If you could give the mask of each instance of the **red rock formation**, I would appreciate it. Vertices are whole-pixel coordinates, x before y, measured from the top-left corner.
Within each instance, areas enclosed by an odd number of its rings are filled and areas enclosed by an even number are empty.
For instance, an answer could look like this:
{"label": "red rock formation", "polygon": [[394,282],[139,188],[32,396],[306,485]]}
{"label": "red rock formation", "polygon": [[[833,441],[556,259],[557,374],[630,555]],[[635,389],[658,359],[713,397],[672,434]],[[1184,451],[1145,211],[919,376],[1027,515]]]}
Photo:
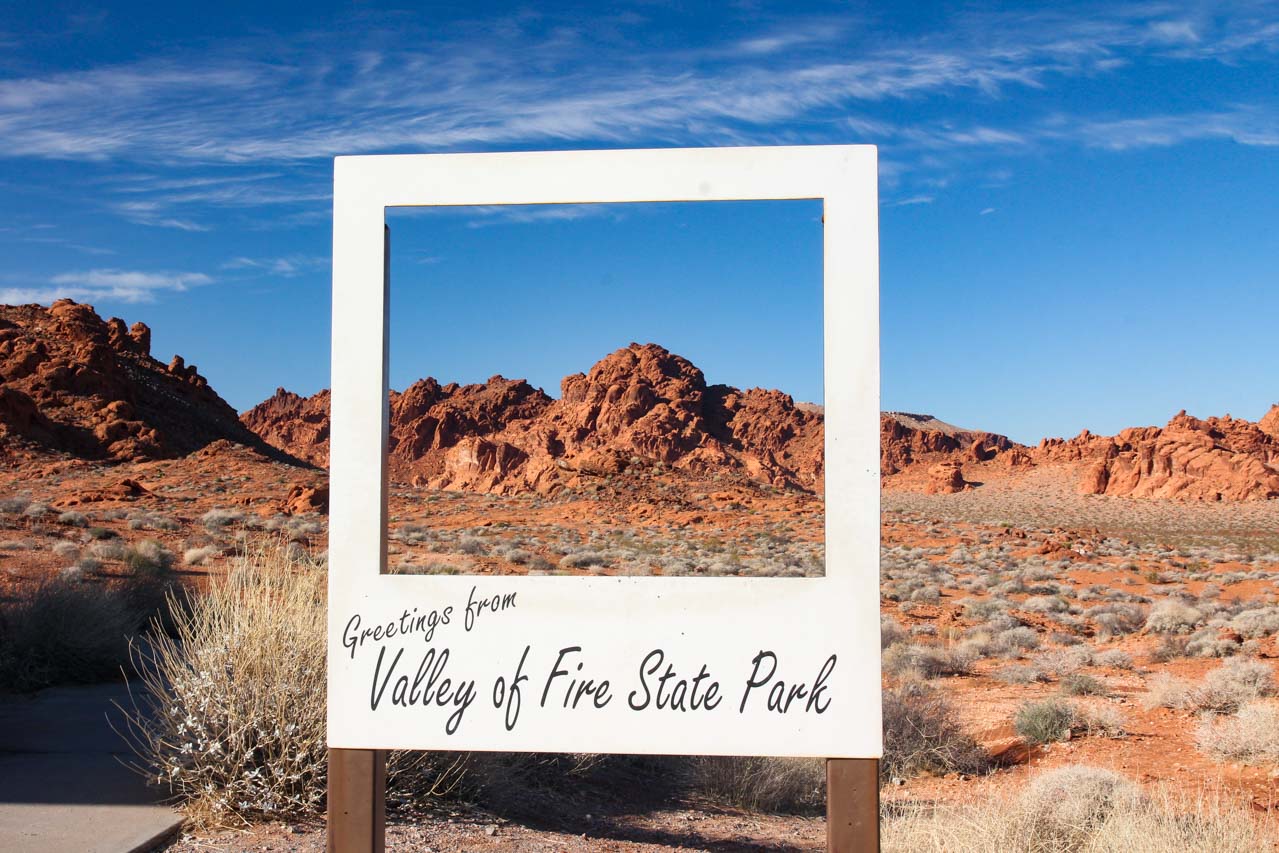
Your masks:
{"label": "red rock formation", "polygon": [[1273,407],[1257,424],[1228,416],[1201,420],[1180,412],[1164,427],[1127,428],[1114,437],[1094,436],[1086,430],[1071,440],[1045,439],[1035,453],[1043,461],[1077,461],[1086,463],[1079,486],[1080,493],[1195,500],[1255,500],[1279,497],[1279,406]]}
{"label": "red rock formation", "polygon": [[[425,379],[390,397],[389,468],[393,478],[415,484],[503,493],[531,490],[546,492],[590,478],[619,473],[633,465],[709,472],[722,468],[737,469],[762,482],[817,491],[822,489],[822,414],[798,408],[789,396],[775,391],[709,386],[696,366],[656,345],[633,344],[602,359],[587,373],[565,377],[558,401],[523,381],[494,377],[482,384],[462,386]],[[244,422],[276,446],[315,462],[327,459],[328,391],[307,399],[282,391],[244,415]]]}
{"label": "red rock formation", "polygon": [[930,494],[952,494],[962,491],[971,486],[964,478],[961,463],[953,461],[938,462],[928,469],[928,480],[925,486],[925,493]]}
{"label": "red rock formation", "polygon": [[295,515],[309,513],[327,513],[329,502],[329,490],[327,486],[311,484],[294,484],[286,497],[279,506],[280,511],[288,515]]}
{"label": "red rock formation", "polygon": [[[494,377],[482,384],[462,386],[425,379],[391,396],[390,471],[395,479],[420,485],[504,493],[530,490],[546,492],[639,467],[708,472],[734,469],[762,482],[819,492],[823,489],[823,415],[820,407],[796,403],[782,392],[709,385],[696,366],[656,345],[632,345],[606,356],[586,373],[565,377],[558,401],[523,381]],[[1131,428],[1112,438],[1084,433],[1070,440],[1046,439],[1036,448],[1023,447],[998,434],[957,428],[929,416],[890,411],[881,415],[881,471],[888,484],[945,494],[977,486],[965,478],[965,469],[1011,477],[1048,463],[1078,477],[1081,493],[1209,500],[1245,500],[1279,496],[1279,409],[1278,405],[1256,424],[1227,417],[1202,421],[1180,414],[1166,428]],[[328,459],[328,391],[306,399],[282,390],[244,415],[244,422],[277,447],[321,465]]]}
{"label": "red rock formation", "polygon": [[150,356],[150,330],[141,322],[129,327],[117,317],[104,322],[90,306],[63,299],[46,308],[38,305],[0,306],[0,444],[7,454],[65,453],[90,459],[135,460],[185,455],[217,439],[228,439],[265,450],[269,448],[240,423],[233,409],[214,392],[194,367],[186,367],[179,356],[169,368]]}
{"label": "red rock formation", "polygon": [[330,392],[326,389],[308,399],[278,387],[274,395],[243,414],[241,420],[245,426],[270,444],[317,466],[327,467],[329,459],[329,423]]}
{"label": "red rock formation", "polygon": [[899,472],[920,461],[935,461],[941,456],[955,455],[973,461],[985,461],[1014,448],[1013,443],[1005,436],[987,432],[961,429],[942,422],[931,415],[900,412],[881,413],[881,474],[886,476]]}

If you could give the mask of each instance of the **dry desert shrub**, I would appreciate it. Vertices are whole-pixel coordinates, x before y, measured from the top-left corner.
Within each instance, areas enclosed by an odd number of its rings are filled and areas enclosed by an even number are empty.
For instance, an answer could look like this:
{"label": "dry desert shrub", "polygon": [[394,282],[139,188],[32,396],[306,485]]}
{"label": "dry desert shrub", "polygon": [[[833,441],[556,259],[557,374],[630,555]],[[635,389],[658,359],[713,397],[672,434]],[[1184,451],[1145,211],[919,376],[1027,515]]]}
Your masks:
{"label": "dry desert shrub", "polygon": [[1235,638],[1221,635],[1216,627],[1208,626],[1197,631],[1186,641],[1185,652],[1187,656],[1211,658],[1215,657],[1219,658],[1232,656],[1241,650],[1241,644]]}
{"label": "dry desert shrub", "polygon": [[325,745],[325,649],[324,573],[289,558],[280,547],[248,555],[224,576],[212,579],[208,591],[189,604],[189,613],[177,614],[174,637],[160,635],[151,645],[137,649],[136,664],[144,706],[132,709],[129,732],[144,770],[155,783],[168,786],[197,824],[218,825],[254,816],[300,815],[315,812],[323,802],[327,755]]}
{"label": "dry desert shrub", "polygon": [[1252,700],[1275,695],[1276,690],[1273,667],[1261,661],[1234,659],[1207,673],[1202,685],[1195,691],[1194,704],[1198,709],[1220,712],[1233,712]]}
{"label": "dry desert shrub", "polygon": [[1272,634],[1279,633],[1279,607],[1268,607],[1245,610],[1235,615],[1229,622],[1229,626],[1246,638],[1261,638]]}
{"label": "dry desert shrub", "polygon": [[[313,815],[324,805],[327,765],[325,734],[326,575],[322,565],[299,555],[283,541],[250,549],[223,575],[212,578],[205,594],[188,598],[171,593],[168,632],[156,632],[151,643],[135,648],[134,663],[140,685],[133,708],[126,710],[129,737],[138,758],[137,768],[153,781],[168,787],[195,825],[210,827],[246,822],[255,818]],[[464,759],[449,753],[392,753],[388,770],[389,786],[400,792],[430,795],[452,789],[464,771]]]}
{"label": "dry desert shrub", "polygon": [[168,573],[172,566],[173,556],[162,544],[152,539],[144,539],[128,547],[123,558],[127,567],[132,571],[135,576],[144,577],[159,577]]}
{"label": "dry desert shrub", "polygon": [[1202,611],[1179,600],[1170,598],[1160,601],[1151,608],[1146,623],[1147,630],[1153,633],[1190,633],[1203,618]]}
{"label": "dry desert shrub", "polygon": [[1097,653],[1092,660],[1096,666],[1127,670],[1133,669],[1134,661],[1128,653],[1119,649],[1112,649]]}
{"label": "dry desert shrub", "polygon": [[1022,685],[1043,682],[1048,680],[1047,674],[1034,666],[1018,664],[1014,664],[992,672],[992,677],[1004,683]]}
{"label": "dry desert shrub", "polygon": [[203,514],[201,522],[205,528],[211,532],[215,532],[242,521],[244,517],[241,513],[233,510],[214,508]]}
{"label": "dry desert shrub", "polygon": [[1279,764],[1279,707],[1265,702],[1251,702],[1244,705],[1233,715],[1225,717],[1207,715],[1200,725],[1197,737],[1199,748],[1221,761],[1235,761],[1253,764]]}
{"label": "dry desert shrub", "polygon": [[1082,673],[1073,673],[1061,679],[1060,687],[1062,692],[1067,695],[1078,696],[1106,696],[1109,691],[1104,682],[1092,676]]}
{"label": "dry desert shrub", "polygon": [[880,624],[881,632],[881,649],[885,649],[899,642],[903,642],[910,636],[900,623],[890,617],[883,617]]}
{"label": "dry desert shrub", "polygon": [[1276,695],[1273,667],[1263,662],[1233,659],[1206,674],[1202,684],[1194,685],[1162,672],[1153,678],[1142,703],[1147,708],[1162,707],[1176,709],[1186,709],[1224,713],[1232,713],[1253,700]]}
{"label": "dry desert shrub", "polygon": [[65,525],[79,527],[87,527],[87,517],[82,513],[77,511],[69,510],[59,514],[58,519],[58,523]]}
{"label": "dry desert shrub", "polygon": [[72,578],[60,578],[43,584],[28,597],[0,608],[0,690],[28,692],[56,684],[96,682],[118,676],[128,656],[128,639],[137,621],[123,593],[93,585],[83,584]]}
{"label": "dry desert shrub", "polygon": [[218,556],[221,552],[221,548],[212,545],[186,549],[183,554],[183,563],[190,566],[197,566],[205,564],[212,557]]}
{"label": "dry desert shrub", "polygon": [[1155,708],[1182,709],[1190,706],[1193,687],[1188,681],[1173,676],[1167,673],[1158,673],[1152,679],[1142,700],[1142,706],[1148,710]]}
{"label": "dry desert shrub", "polygon": [[882,832],[884,849],[893,853],[1113,853],[1181,853],[1185,851],[1213,851],[1217,853],[1248,853],[1269,848],[1277,841],[1272,831],[1253,820],[1243,807],[1218,796],[1181,797],[1159,790],[1149,794],[1126,778],[1109,770],[1076,766],[1047,771],[1036,777],[1020,794],[1005,794],[976,804],[934,807],[920,805],[886,809]]}
{"label": "dry desert shrub", "polygon": [[1077,647],[1052,649],[1042,652],[1034,657],[1033,664],[1060,678],[1066,677],[1082,668],[1092,664],[1092,651],[1086,647]]}
{"label": "dry desert shrub", "polygon": [[882,779],[906,778],[925,772],[942,774],[955,771],[973,774],[982,773],[990,767],[990,758],[971,736],[965,733],[955,718],[952,709],[939,692],[925,684],[910,682],[900,686],[886,689],[882,693],[884,750],[880,766]]}
{"label": "dry desert shrub", "polygon": [[934,678],[968,674],[978,656],[971,647],[944,648],[939,646],[899,643],[892,646],[883,653],[882,664],[884,671],[890,674],[902,676],[915,675],[925,678]]}
{"label": "dry desert shrub", "polygon": [[1142,628],[1147,618],[1147,612],[1138,605],[1127,603],[1109,603],[1090,608],[1086,614],[1095,622],[1098,637],[1102,639],[1134,633]]}
{"label": "dry desert shrub", "polygon": [[1077,731],[1090,737],[1121,738],[1127,734],[1127,725],[1124,713],[1114,706],[1101,704],[1097,705],[1083,705],[1075,708],[1072,723],[1072,732]]}
{"label": "dry desert shrub", "polygon": [[721,801],[747,810],[777,813],[810,811],[825,804],[825,763],[820,759],[756,757],[699,756],[690,759],[693,785],[700,792]]}

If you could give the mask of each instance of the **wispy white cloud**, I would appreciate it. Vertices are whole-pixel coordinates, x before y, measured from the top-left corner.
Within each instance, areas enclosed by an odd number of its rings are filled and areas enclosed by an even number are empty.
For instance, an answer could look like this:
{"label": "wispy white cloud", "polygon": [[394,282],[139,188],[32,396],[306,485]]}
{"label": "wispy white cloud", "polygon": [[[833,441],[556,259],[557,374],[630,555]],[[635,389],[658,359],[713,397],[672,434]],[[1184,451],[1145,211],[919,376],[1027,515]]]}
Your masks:
{"label": "wispy white cloud", "polygon": [[502,223],[543,223],[573,221],[589,218],[605,217],[619,220],[624,217],[624,206],[605,204],[547,204],[543,205],[492,206],[468,208],[468,213],[475,217],[466,222],[469,228],[479,228]]}
{"label": "wispy white cloud", "polygon": [[236,257],[222,265],[225,270],[251,270],[282,277],[295,277],[306,272],[326,268],[331,260],[326,257],[303,255],[291,255],[285,257],[261,258]]}
{"label": "wispy white cloud", "polygon": [[557,32],[516,45],[495,41],[455,44],[426,41],[422,47],[347,45],[348,36],[309,36],[292,45],[235,44],[200,56],[160,57],[129,65],[0,81],[0,122],[9,156],[89,159],[102,157],[204,163],[281,163],[363,151],[426,150],[569,140],[620,141],[652,136],[717,142],[769,124],[814,119],[831,110],[847,114],[861,104],[979,91],[995,97],[1010,87],[1043,87],[1062,75],[1095,74],[1124,51],[1238,53],[1268,42],[1230,27],[1202,33],[1200,25],[1175,15],[1119,9],[1091,21],[1051,14],[961,18],[947,42],[933,36],[857,52],[849,60],[844,27],[802,21],[703,52],[651,52],[602,65],[580,41]]}
{"label": "wispy white cloud", "polygon": [[207,209],[270,209],[274,225],[320,219],[329,197],[327,158],[344,153],[636,144],[719,144],[875,141],[892,154],[880,172],[890,187],[916,175],[918,183],[901,187],[909,199],[930,180],[958,172],[961,159],[1065,145],[1120,150],[1218,138],[1256,146],[1275,144],[1279,105],[1273,98],[1248,104],[1209,104],[1192,115],[1151,106],[1149,114],[1055,116],[1043,111],[1052,98],[1041,98],[1038,110],[1007,108],[1070,81],[1114,76],[1137,63],[1274,62],[1279,53],[1279,29],[1271,4],[1239,0],[1213,9],[1155,2],[1096,6],[1087,14],[1050,11],[959,12],[920,36],[885,35],[854,16],[772,19],[700,48],[618,50],[618,33],[643,24],[642,14],[623,14],[590,31],[544,12],[425,32],[398,26],[215,43],[201,51],[166,52],[133,63],[0,79],[0,157],[127,163],[135,172],[103,185],[109,209],[133,223],[192,231],[209,229]]}
{"label": "wispy white cloud", "polygon": [[149,272],[114,269],[93,269],[63,273],[52,277],[47,284],[35,287],[20,287],[0,288],[0,303],[13,304],[36,302],[46,304],[60,298],[69,298],[87,302],[113,302],[134,303],[154,301],[157,293],[168,291],[184,291],[192,287],[209,284],[214,280],[206,274],[186,272]]}
{"label": "wispy white cloud", "polygon": [[210,227],[189,219],[168,215],[165,205],[158,201],[127,201],[114,204],[113,208],[129,221],[138,224],[195,232],[210,231]]}
{"label": "wispy white cloud", "polygon": [[1249,108],[1232,108],[1227,110],[1109,119],[1056,118],[1043,131],[1044,136],[1066,138],[1088,146],[1118,151],[1142,148],[1166,147],[1189,142],[1212,140],[1227,140],[1249,146],[1279,146],[1279,113]]}

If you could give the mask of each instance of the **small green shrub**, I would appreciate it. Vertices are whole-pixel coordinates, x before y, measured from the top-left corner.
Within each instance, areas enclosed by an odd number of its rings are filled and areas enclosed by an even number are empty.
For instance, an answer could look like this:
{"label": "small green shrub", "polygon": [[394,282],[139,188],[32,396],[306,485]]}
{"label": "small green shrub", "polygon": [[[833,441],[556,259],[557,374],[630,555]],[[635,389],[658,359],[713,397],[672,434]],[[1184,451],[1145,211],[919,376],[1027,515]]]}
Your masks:
{"label": "small green shrub", "polygon": [[1075,696],[1103,696],[1108,694],[1108,690],[1105,684],[1098,679],[1089,675],[1081,673],[1073,673],[1061,679],[1061,689],[1064,694]]}
{"label": "small green shrub", "polygon": [[1074,718],[1074,711],[1069,703],[1053,699],[1025,703],[1017,711],[1014,718],[1014,729],[1031,744],[1044,744],[1062,740],[1069,734]]}

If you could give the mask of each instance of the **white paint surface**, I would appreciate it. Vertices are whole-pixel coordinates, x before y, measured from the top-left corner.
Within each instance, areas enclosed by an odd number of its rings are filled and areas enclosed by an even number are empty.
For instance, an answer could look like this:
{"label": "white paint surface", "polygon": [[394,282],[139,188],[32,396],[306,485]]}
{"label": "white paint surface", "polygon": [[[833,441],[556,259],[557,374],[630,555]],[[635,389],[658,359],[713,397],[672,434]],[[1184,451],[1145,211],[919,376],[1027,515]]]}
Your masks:
{"label": "white paint surface", "polygon": [[[873,145],[339,157],[335,161],[334,205],[328,739],[332,747],[639,753],[877,757],[881,754],[879,611],[878,263],[876,153]],[[399,576],[382,574],[386,559],[387,311],[385,207],[400,206],[697,201],[823,198],[824,240],[826,575],[820,578]],[[718,681],[720,703],[712,710],[658,710],[654,706],[657,672],[647,677],[650,705],[635,711],[642,702],[641,661],[658,648],[680,678]],[[403,674],[410,688],[425,654],[449,655],[438,677],[474,685],[474,698],[448,732],[456,705],[393,704],[396,681]],[[811,688],[831,655],[836,659],[816,703],[799,697],[784,714],[767,708],[775,679],[743,696],[754,659],[763,650],[776,654],[776,680]],[[420,630],[350,649],[343,644],[354,615],[366,629],[452,606],[450,624],[437,626],[429,643]],[[611,701],[597,709],[587,694],[576,708],[561,705],[572,678],[610,681]],[[467,631],[464,612],[471,597],[514,596],[514,606],[500,612],[485,611]],[[376,711],[370,705],[380,650],[384,666],[403,652]],[[508,730],[509,688],[526,647],[518,717]],[[543,690],[562,648],[582,648],[568,654],[542,705]],[[494,700],[500,678],[508,700],[499,708]]]}

